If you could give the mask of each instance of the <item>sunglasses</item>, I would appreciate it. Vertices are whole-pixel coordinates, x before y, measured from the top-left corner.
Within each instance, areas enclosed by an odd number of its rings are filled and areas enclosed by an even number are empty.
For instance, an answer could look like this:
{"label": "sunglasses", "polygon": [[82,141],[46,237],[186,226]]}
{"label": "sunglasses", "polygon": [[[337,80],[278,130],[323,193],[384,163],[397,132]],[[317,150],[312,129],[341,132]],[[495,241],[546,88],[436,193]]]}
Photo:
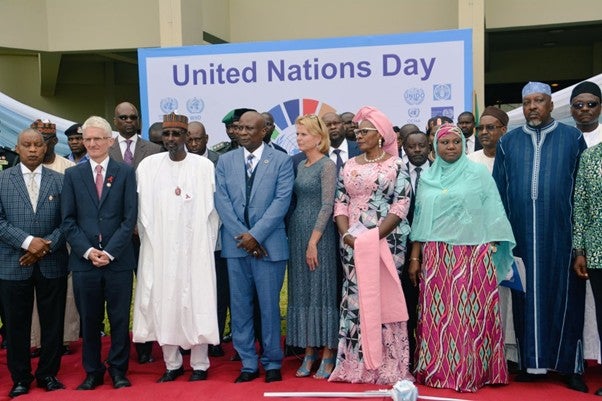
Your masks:
{"label": "sunglasses", "polygon": [[123,121],[125,121],[129,118],[130,120],[135,121],[139,118],[137,117],[139,116],[131,114],[133,115],[119,115],[118,118]]}
{"label": "sunglasses", "polygon": [[577,110],[579,110],[586,106],[586,104],[589,109],[591,109],[596,107],[601,103],[597,101],[592,101],[584,102],[580,101],[572,104],[571,107]]}
{"label": "sunglasses", "polygon": [[313,114],[307,114],[303,116],[303,117],[311,119],[316,120],[321,131],[322,129],[323,131],[323,127],[321,123],[320,119],[317,115]]}
{"label": "sunglasses", "polygon": [[480,125],[475,127],[475,130],[478,132],[483,132],[481,131],[486,130],[489,132],[503,127],[503,125],[499,125],[499,126],[491,124],[486,124],[488,125]]}

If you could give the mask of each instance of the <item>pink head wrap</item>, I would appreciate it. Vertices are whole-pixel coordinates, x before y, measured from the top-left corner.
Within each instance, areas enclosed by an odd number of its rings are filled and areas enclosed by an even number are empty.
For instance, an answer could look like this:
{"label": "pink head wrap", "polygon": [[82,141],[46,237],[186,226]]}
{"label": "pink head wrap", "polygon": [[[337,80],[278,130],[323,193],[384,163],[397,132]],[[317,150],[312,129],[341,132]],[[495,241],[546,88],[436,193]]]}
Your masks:
{"label": "pink head wrap", "polygon": [[394,156],[398,156],[397,141],[397,136],[393,129],[392,124],[385,114],[373,107],[369,106],[364,106],[356,113],[352,121],[358,123],[364,120],[370,121],[383,137],[383,150],[387,153]]}
{"label": "pink head wrap", "polygon": [[435,138],[435,142],[436,142],[441,138],[445,136],[452,135],[456,135],[462,138],[463,134],[461,130],[456,125],[448,123],[446,123],[439,127],[440,128],[436,131]]}

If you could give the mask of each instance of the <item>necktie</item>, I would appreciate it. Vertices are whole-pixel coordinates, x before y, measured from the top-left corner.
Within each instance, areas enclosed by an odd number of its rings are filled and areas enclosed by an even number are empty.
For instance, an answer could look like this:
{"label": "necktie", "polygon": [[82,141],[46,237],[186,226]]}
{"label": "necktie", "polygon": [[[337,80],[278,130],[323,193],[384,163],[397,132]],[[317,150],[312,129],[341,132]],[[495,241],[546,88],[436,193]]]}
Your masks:
{"label": "necktie", "polygon": [[415,168],[416,176],[414,187],[415,187],[414,192],[416,192],[418,185],[422,168],[421,167],[417,167]]}
{"label": "necktie", "polygon": [[250,177],[251,177],[252,174],[254,169],[253,168],[253,159],[256,157],[252,154],[250,154],[247,156],[246,167],[247,176]]}
{"label": "necktie", "polygon": [[34,172],[30,172],[32,173],[29,173],[29,179],[27,187],[28,192],[34,213],[36,212],[37,204],[39,193],[39,188],[36,179],[35,180],[36,175]]}
{"label": "necktie", "polygon": [[336,156],[336,164],[337,172],[339,172],[343,164],[343,161],[340,154],[342,150],[338,149],[334,149],[333,152]]}
{"label": "necktie", "polygon": [[97,194],[99,199],[101,198],[103,186],[103,180],[102,171],[103,169],[101,165],[97,165],[95,168],[96,173],[95,182]]}
{"label": "necktie", "polygon": [[132,140],[131,139],[127,139],[126,142],[126,149],[124,153],[124,157],[123,158],[125,163],[129,165],[132,165],[134,160],[132,152],[130,147],[132,142]]}

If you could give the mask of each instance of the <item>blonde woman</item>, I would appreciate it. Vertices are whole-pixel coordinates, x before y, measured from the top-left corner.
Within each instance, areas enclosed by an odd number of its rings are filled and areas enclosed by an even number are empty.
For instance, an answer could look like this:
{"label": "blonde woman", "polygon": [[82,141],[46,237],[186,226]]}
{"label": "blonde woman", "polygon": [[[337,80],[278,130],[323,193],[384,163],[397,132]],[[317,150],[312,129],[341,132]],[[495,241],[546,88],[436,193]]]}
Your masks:
{"label": "blonde woman", "polygon": [[289,222],[290,258],[288,268],[288,287],[287,344],[305,349],[305,358],[296,373],[297,377],[309,377],[319,356],[319,348],[322,348],[322,361],[314,378],[325,379],[329,377],[335,365],[338,325],[338,317],[336,269],[337,248],[332,217],[337,176],[335,163],[327,156],[330,145],[330,141],[326,127],[319,117],[313,114],[299,117],[296,122],[298,148],[305,154],[306,159],[299,164],[294,186],[294,192],[297,201]]}

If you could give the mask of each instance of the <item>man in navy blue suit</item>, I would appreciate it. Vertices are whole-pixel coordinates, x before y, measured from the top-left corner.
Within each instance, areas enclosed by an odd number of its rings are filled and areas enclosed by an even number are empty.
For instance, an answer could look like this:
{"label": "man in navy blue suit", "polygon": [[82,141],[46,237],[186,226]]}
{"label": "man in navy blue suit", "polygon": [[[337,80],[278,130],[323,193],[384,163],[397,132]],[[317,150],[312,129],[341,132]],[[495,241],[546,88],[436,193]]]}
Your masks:
{"label": "man in navy blue suit", "polygon": [[135,266],[135,259],[131,238],[137,217],[137,198],[135,174],[133,168],[109,158],[108,151],[114,140],[109,122],[100,117],[92,116],[83,125],[83,140],[90,158],[89,162],[77,165],[66,171],[62,197],[63,230],[71,247],[69,267],[73,274],[74,293],[82,324],[83,350],[82,356],[86,379],[78,386],[78,390],[92,390],[103,383],[106,367],[101,358],[101,344],[100,335],[105,307],[105,303],[111,330],[111,345],[107,362],[114,388],[130,387],[130,383],[126,376],[129,360],[129,312],[132,294],[133,271]]}
{"label": "man in navy blue suit", "polygon": [[41,166],[47,148],[42,135],[33,129],[26,129],[19,134],[16,150],[20,156],[20,163],[13,167],[0,173],[0,297],[5,308],[8,344],[7,363],[14,384],[8,395],[12,398],[27,394],[33,379],[29,352],[34,290],[37,295],[37,305],[40,317],[41,337],[41,355],[35,375],[38,386],[50,391],[65,388],[56,377],[61,363],[64,313],[67,285],[67,251],[64,237],[61,230],[60,200],[63,181],[63,175]]}
{"label": "man in navy blue suit", "polygon": [[281,368],[283,353],[281,345],[279,298],[289,253],[284,221],[290,202],[294,178],[291,159],[288,155],[266,145],[263,141],[266,131],[265,121],[261,115],[253,110],[243,114],[239,121],[238,143],[242,146],[219,157],[216,172],[216,184],[215,205],[223,224],[221,233],[222,247],[222,256],[227,259],[231,300],[232,332],[234,346],[241,358],[243,368],[235,383],[248,382],[258,377],[259,358],[254,346],[253,311],[253,298],[256,291],[260,310],[263,352],[261,356],[261,363],[265,370],[265,382],[281,381]]}

